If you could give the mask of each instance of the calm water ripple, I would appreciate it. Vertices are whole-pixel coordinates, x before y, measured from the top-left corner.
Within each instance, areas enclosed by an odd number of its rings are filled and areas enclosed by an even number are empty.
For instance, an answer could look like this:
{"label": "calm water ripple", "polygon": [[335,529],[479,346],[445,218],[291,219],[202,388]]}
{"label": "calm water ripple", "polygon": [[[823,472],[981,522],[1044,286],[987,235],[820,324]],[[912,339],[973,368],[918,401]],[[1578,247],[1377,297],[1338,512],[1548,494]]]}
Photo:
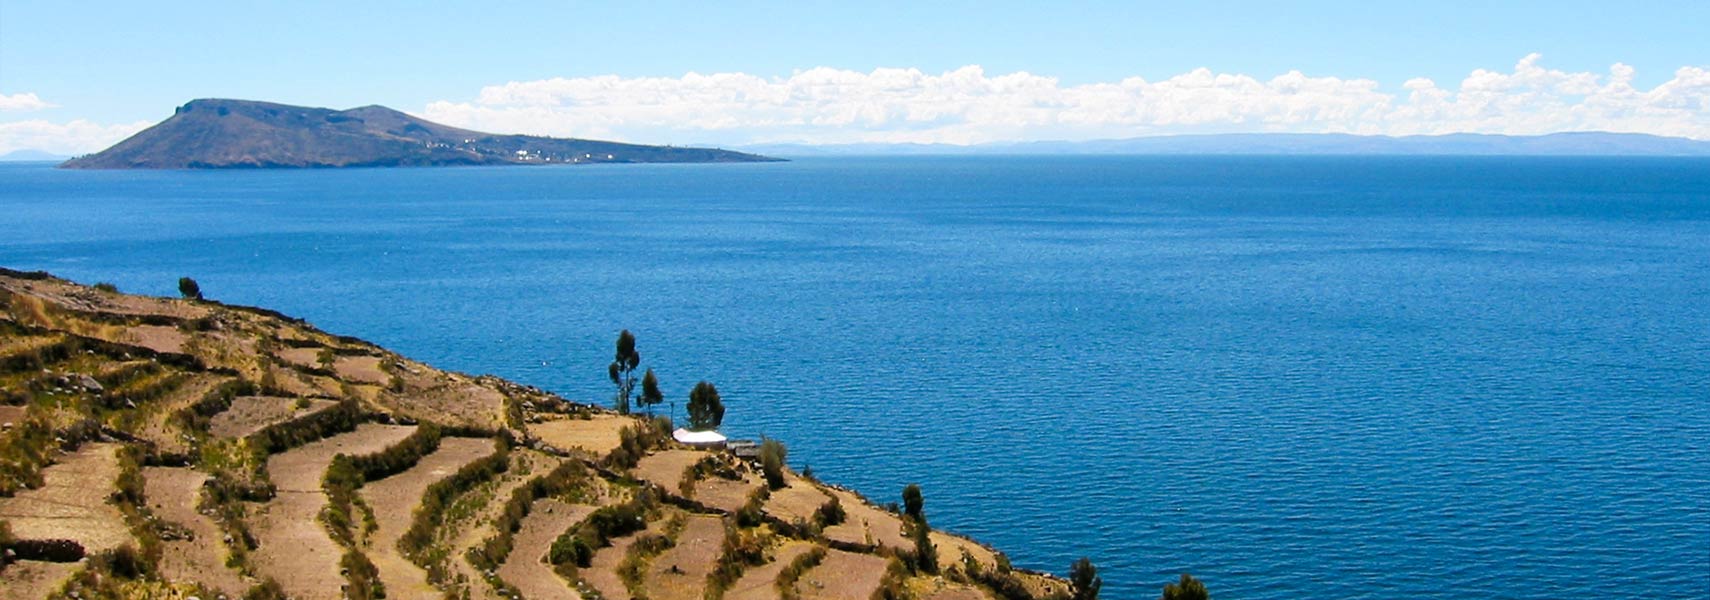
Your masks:
{"label": "calm water ripple", "polygon": [[1060,572],[1083,554],[1101,566],[1108,598],[1148,598],[1183,570],[1201,576],[1219,598],[1452,598],[1470,593],[1523,600],[1621,594],[1657,598],[1710,598],[1710,209],[1710,164],[1700,160],[1449,158],[985,158],[814,159],[775,165],[222,172],[62,172],[35,166],[0,166],[0,264],[164,295],[186,274],[219,300],[273,307],[451,369],[498,374],[592,401],[607,397],[603,368],[618,328],[636,330],[644,358],[678,400],[698,378],[716,381],[729,404],[728,432],[788,440],[793,463],[888,501],[909,481],[923,484],[934,523],[996,544],[1024,567]]}

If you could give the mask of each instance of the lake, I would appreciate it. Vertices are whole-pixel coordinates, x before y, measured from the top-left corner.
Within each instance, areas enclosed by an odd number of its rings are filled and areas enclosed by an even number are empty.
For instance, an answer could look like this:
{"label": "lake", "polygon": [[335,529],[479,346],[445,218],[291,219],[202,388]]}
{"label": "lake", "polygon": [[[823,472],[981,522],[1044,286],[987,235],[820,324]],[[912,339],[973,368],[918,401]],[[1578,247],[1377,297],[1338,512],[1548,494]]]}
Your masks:
{"label": "lake", "polygon": [[785,440],[792,464],[886,502],[919,482],[931,523],[997,545],[1019,566],[1062,573],[1082,555],[1101,567],[1107,598],[1150,598],[1183,570],[1202,578],[1217,598],[1570,598],[1608,594],[1670,599],[1710,595],[1710,161],[1690,159],[1383,157],[854,157],[769,164],[190,172],[77,172],[33,164],[0,166],[0,265],[166,296],[188,274],[215,300],[273,308],[451,370],[495,374],[595,403],[611,398],[605,371],[618,330],[630,328],[679,414],[695,381],[715,381],[727,405],[726,433]]}

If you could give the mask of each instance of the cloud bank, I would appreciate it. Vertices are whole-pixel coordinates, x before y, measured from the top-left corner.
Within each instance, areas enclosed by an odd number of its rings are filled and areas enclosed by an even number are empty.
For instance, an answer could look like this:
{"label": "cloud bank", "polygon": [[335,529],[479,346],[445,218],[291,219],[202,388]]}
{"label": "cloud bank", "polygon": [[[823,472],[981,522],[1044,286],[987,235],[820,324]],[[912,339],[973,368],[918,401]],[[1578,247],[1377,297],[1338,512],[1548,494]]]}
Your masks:
{"label": "cloud bank", "polygon": [[1679,68],[1672,79],[1647,91],[1632,87],[1634,69],[1618,62],[1607,73],[1567,72],[1541,67],[1539,54],[1523,57],[1509,73],[1477,70],[1451,88],[1425,78],[1409,79],[1393,94],[1373,80],[1310,76],[1294,71],[1268,79],[1198,69],[1155,82],[1138,77],[1066,87],[1056,78],[1023,72],[991,76],[977,65],[933,75],[914,69],[879,69],[868,73],[820,67],[773,79],[741,73],[689,74],[676,78],[582,77],[507,83],[483,88],[472,102],[432,102],[417,114],[428,119],[479,130],[652,142],[708,142],[726,144],[781,142],[823,143],[888,142],[972,144],[997,141],[1102,139],[1186,133],[1248,132],[1343,133],[1401,135],[1467,132],[1521,134],[1598,130],[1710,139],[1710,69],[1690,66]]}
{"label": "cloud bank", "polygon": [[54,106],[43,101],[34,93],[20,93],[8,95],[0,92],[0,112],[13,111],[23,111],[40,110]]}
{"label": "cloud bank", "polygon": [[32,120],[12,122],[0,122],[0,155],[18,150],[37,150],[53,154],[70,156],[88,153],[103,149],[153,124],[147,120],[128,124],[105,125],[80,119],[58,124],[44,120]]}

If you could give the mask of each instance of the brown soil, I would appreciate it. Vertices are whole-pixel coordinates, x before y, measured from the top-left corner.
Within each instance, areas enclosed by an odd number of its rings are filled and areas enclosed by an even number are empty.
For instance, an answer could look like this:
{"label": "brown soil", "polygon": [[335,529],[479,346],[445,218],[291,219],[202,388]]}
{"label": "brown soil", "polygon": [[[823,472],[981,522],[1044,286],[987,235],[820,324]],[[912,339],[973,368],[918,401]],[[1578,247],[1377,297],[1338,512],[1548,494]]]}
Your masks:
{"label": "brown soil", "polygon": [[691,450],[667,450],[644,456],[633,470],[634,477],[660,486],[673,495],[680,494],[680,484],[685,470],[707,456],[706,452]]}
{"label": "brown soil", "polygon": [[656,521],[644,532],[610,540],[612,545],[596,550],[589,567],[580,570],[580,577],[606,600],[632,600],[632,597],[621,578],[617,574],[617,569],[625,557],[630,546],[646,533],[661,534],[660,526],[663,521]]}
{"label": "brown soil", "polygon": [[449,560],[454,579],[461,580],[454,585],[455,589],[467,591],[472,599],[485,600],[502,600],[485,581],[482,574],[464,558],[467,550],[479,545],[487,538],[497,533],[492,524],[515,490],[535,477],[546,473],[557,467],[560,461],[557,457],[529,450],[512,451],[511,468],[495,482],[483,509],[469,523],[449,524],[457,527]]}
{"label": "brown soil", "polygon": [[825,530],[826,537],[831,540],[857,544],[874,544],[911,551],[913,545],[902,532],[903,520],[896,515],[873,506],[855,493],[828,487],[827,492],[837,497],[847,516],[843,523]]}
{"label": "brown soil", "polygon": [[340,379],[348,381],[365,383],[377,385],[386,385],[391,377],[380,368],[381,358],[374,356],[339,356],[334,361],[334,369]]}
{"label": "brown soil", "polygon": [[983,590],[964,584],[952,583],[939,579],[933,579],[930,584],[919,586],[925,589],[918,590],[914,596],[923,600],[989,600],[989,596]]}
{"label": "brown soil", "polygon": [[963,551],[966,551],[978,563],[987,570],[996,568],[996,555],[992,550],[965,538],[933,530],[930,534],[930,540],[937,548],[940,564],[944,565],[961,564]]}
{"label": "brown soil", "polygon": [[782,570],[801,555],[806,553],[814,547],[812,543],[790,540],[771,551],[771,560],[765,564],[749,568],[724,595],[724,600],[779,600],[780,596],[775,583]]}
{"label": "brown soil", "polygon": [[317,369],[323,366],[319,359],[322,348],[312,347],[288,348],[278,350],[274,353],[276,357],[284,362],[311,369]]}
{"label": "brown soil", "polygon": [[231,598],[237,598],[253,583],[236,571],[225,567],[227,553],[221,540],[224,534],[214,521],[196,510],[203,484],[209,477],[205,474],[188,468],[172,467],[147,467],[143,469],[147,502],[153,514],[160,519],[185,527],[191,534],[190,539],[169,540],[164,542],[160,567],[163,575],[170,581],[199,582]]}
{"label": "brown soil", "polygon": [[[403,394],[385,394],[383,403],[393,408],[398,414],[445,423],[455,423],[493,429],[502,428],[505,423],[503,414],[505,403],[504,395],[493,389],[465,382],[460,382],[427,389],[407,389]],[[357,386],[363,390],[371,390],[375,392],[371,397],[380,399],[379,386]]]}
{"label": "brown soil", "polygon": [[291,597],[302,600],[339,598],[344,579],[340,574],[339,563],[343,550],[329,535],[317,517],[327,501],[321,487],[321,480],[333,457],[339,453],[356,455],[377,452],[402,440],[414,431],[414,427],[364,424],[355,431],[331,437],[270,457],[267,464],[269,473],[277,487],[277,497],[253,510],[253,531],[261,546],[251,555],[259,575],[275,577]]}
{"label": "brown soil", "polygon": [[731,513],[739,511],[746,503],[753,491],[764,484],[763,479],[746,473],[743,480],[735,481],[715,476],[704,478],[696,483],[694,499],[704,505]]}
{"label": "brown soil", "polygon": [[46,598],[55,592],[59,591],[70,577],[84,566],[83,562],[69,563],[22,561],[8,566],[0,575],[0,598],[13,599],[29,599]]}
{"label": "brown soil", "polygon": [[584,519],[596,509],[592,506],[566,504],[557,500],[545,499],[535,501],[514,539],[513,550],[498,572],[501,579],[518,588],[525,598],[562,598],[579,596],[544,560],[551,543],[572,526]]}
{"label": "brown soil", "polygon": [[184,454],[190,450],[186,437],[188,433],[180,429],[176,422],[175,416],[180,410],[188,408],[225,383],[232,381],[232,377],[197,373],[191,375],[159,403],[149,407],[150,416],[146,423],[136,432],[137,436],[156,444],[156,450],[164,454]]}
{"label": "brown soil", "polygon": [[724,520],[718,517],[692,514],[688,519],[674,546],[654,558],[644,579],[644,587],[650,600],[702,600],[706,587],[706,579],[715,567],[722,550],[724,535]]}
{"label": "brown soil", "polygon": [[391,477],[365,484],[358,493],[374,509],[378,528],[368,537],[371,545],[365,552],[376,566],[389,598],[439,598],[442,594],[427,581],[427,573],[402,555],[397,548],[398,541],[411,525],[415,511],[428,487],[438,481],[453,474],[466,464],[494,453],[494,442],[489,439],[450,437],[441,440],[438,450],[422,458],[414,467]]}
{"label": "brown soil", "polygon": [[579,448],[601,458],[620,445],[619,431],[624,427],[638,423],[634,418],[616,415],[600,414],[588,419],[569,418],[528,425],[529,432],[552,446],[564,449]]}
{"label": "brown soil", "polygon": [[27,412],[27,407],[21,406],[0,406],[0,423],[15,425],[23,422]]}
{"label": "brown soil", "polygon": [[215,436],[227,438],[245,437],[272,425],[300,418],[336,405],[334,401],[322,399],[309,399],[307,407],[297,408],[298,398],[262,396],[236,397],[229,408],[211,419],[210,432]]}
{"label": "brown soil", "polygon": [[786,474],[787,487],[772,491],[762,510],[768,514],[779,518],[786,522],[793,522],[797,520],[812,521],[813,514],[831,498],[817,486],[792,474]]}
{"label": "brown soil", "polygon": [[157,352],[176,353],[184,353],[184,347],[189,338],[186,334],[175,327],[150,325],[129,326],[127,335],[120,341],[148,348]]}
{"label": "brown soil", "polygon": [[802,575],[796,584],[802,600],[868,600],[882,584],[887,565],[887,559],[878,556],[851,553],[837,550],[830,550],[822,562]]}
{"label": "brown soil", "polygon": [[68,309],[83,312],[99,312],[126,315],[155,315],[186,319],[195,319],[207,316],[208,308],[186,301],[176,299],[118,294],[110,294],[61,280],[24,280],[0,276],[0,288],[37,297]]}
{"label": "brown soil", "polygon": [[133,541],[122,513],[107,501],[119,473],[118,444],[92,443],[84,446],[43,471],[45,484],[38,489],[25,490],[10,498],[0,498],[0,520],[8,521],[15,536],[21,539],[70,539],[82,545],[90,554],[119,547]]}

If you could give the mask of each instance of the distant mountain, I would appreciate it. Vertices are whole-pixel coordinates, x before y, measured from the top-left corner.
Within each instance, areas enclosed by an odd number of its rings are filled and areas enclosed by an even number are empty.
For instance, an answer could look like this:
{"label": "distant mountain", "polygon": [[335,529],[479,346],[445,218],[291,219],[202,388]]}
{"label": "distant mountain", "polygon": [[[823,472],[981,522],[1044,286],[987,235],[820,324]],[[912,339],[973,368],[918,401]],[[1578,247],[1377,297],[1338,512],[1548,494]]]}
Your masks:
{"label": "distant mountain", "polygon": [[0,155],[0,162],[49,161],[61,161],[65,160],[69,157],[32,149],[20,149]]}
{"label": "distant mountain", "polygon": [[1593,132],[1573,132],[1533,136],[1458,134],[1431,136],[1366,136],[1343,134],[1224,134],[1161,136],[1112,140],[997,143],[966,146],[943,144],[871,144],[815,145],[776,144],[747,146],[744,150],[787,156],[969,154],[1209,155],[1495,155],[1524,156],[1710,156],[1710,142],[1642,134]]}
{"label": "distant mountain", "polygon": [[103,151],[65,161],[60,167],[83,169],[274,168],[546,164],[694,162],[753,162],[778,160],[762,156],[719,149],[640,145],[591,140],[491,134],[441,125],[381,106],[337,110],[228,99],[201,99],[178,108],[173,116]]}

